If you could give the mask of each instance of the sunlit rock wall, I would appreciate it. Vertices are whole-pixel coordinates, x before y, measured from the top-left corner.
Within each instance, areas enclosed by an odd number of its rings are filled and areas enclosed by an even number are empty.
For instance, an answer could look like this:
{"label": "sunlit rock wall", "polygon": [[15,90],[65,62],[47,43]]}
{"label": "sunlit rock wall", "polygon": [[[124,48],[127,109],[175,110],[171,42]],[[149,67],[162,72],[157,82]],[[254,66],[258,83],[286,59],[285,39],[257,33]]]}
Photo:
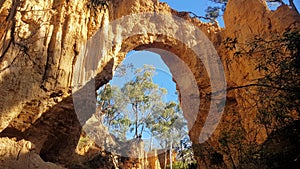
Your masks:
{"label": "sunlit rock wall", "polygon": [[[8,0],[2,0],[0,4],[0,124],[1,136],[14,137],[31,141],[36,147],[36,151],[44,159],[54,162],[66,164],[73,160],[73,154],[81,133],[81,127],[74,111],[72,99],[72,83],[75,64],[88,39],[92,37],[99,29],[113,21],[127,15],[145,12],[156,12],[175,15],[193,24],[205,34],[215,47],[218,52],[224,67],[228,87],[234,86],[245,85],[261,75],[255,71],[255,64],[244,58],[235,58],[231,52],[226,51],[222,41],[228,37],[237,37],[239,41],[244,42],[255,35],[259,35],[268,38],[274,34],[283,32],[286,28],[293,27],[299,28],[299,14],[284,5],[276,11],[268,10],[266,4],[259,0],[230,0],[224,15],[225,28],[220,28],[217,24],[204,23],[195,18],[190,17],[188,13],[175,11],[166,4],[153,0],[110,0],[105,4],[95,5],[95,1],[83,0],[76,0],[72,1],[64,0],[39,1],[29,0],[16,0],[12,2]],[[121,45],[107,50],[109,54],[103,57],[99,63],[97,69],[96,87],[101,86],[111,79],[113,70],[124,58],[127,52],[134,49],[140,50],[150,48],[159,48],[175,53],[188,67],[196,79],[196,85],[199,89],[199,95],[204,96],[210,92],[209,80],[201,62],[192,51],[175,39],[156,35],[145,34],[127,39],[123,39]],[[245,113],[248,105],[243,101],[249,97],[241,90],[228,92],[228,110],[234,109],[239,113],[247,130],[252,130],[254,126],[251,121],[255,114],[255,110]],[[198,143],[201,128],[204,124],[208,110],[209,103],[203,96],[199,114],[193,115],[185,112],[185,117],[189,122],[190,136],[194,144]],[[176,82],[180,83],[184,81],[179,69],[171,65],[172,60],[163,57],[174,76],[178,75]],[[189,102],[183,87],[180,95],[183,106]],[[211,140],[213,146],[220,131],[220,127]],[[170,28],[164,27],[159,29],[172,32],[180,31],[180,29],[168,30]],[[225,111],[224,118],[230,118],[230,114]],[[136,23],[136,27],[143,27],[143,23]],[[265,136],[262,130],[261,139],[263,140]],[[196,117],[196,123],[191,121]],[[201,165],[201,159],[197,159]]]}

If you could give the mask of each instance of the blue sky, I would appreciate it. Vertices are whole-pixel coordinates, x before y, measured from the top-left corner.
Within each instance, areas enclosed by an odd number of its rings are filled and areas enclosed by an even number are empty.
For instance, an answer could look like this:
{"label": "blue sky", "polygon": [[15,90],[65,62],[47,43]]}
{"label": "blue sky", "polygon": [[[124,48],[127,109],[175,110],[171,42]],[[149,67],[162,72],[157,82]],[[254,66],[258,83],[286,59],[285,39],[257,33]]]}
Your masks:
{"label": "blue sky", "polygon": [[[169,69],[162,60],[160,56],[160,55],[157,54],[152,52],[144,51],[132,51],[127,54],[126,59],[121,63],[125,65],[129,64],[133,64],[135,68],[139,68],[143,67],[144,64],[151,65],[156,68],[156,74],[153,79],[154,83],[159,84],[160,87],[168,89],[168,93],[165,99],[165,101],[177,101],[179,97],[175,94],[176,90],[176,85],[172,80],[172,74],[171,74]],[[127,77],[118,78],[120,77],[115,77],[109,82],[113,85],[121,86],[126,83],[126,79],[130,80],[134,78],[134,74],[129,73],[125,76]]]}
{"label": "blue sky", "polygon": [[[160,2],[166,2],[171,7],[176,10],[181,11],[190,11],[198,15],[199,16],[205,16],[205,11],[207,7],[211,5],[216,5],[207,0],[160,0]],[[218,21],[221,26],[224,26],[223,20],[220,18],[219,17]]]}

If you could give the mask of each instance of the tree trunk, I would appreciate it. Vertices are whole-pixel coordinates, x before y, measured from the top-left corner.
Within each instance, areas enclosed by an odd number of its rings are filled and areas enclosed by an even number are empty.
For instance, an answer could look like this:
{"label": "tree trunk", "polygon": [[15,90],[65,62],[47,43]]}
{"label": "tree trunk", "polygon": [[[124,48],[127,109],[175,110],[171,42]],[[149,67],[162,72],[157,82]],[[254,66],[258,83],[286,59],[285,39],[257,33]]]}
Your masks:
{"label": "tree trunk", "polygon": [[173,143],[171,139],[170,148],[170,169],[172,169],[172,145]]}
{"label": "tree trunk", "polygon": [[[164,164],[165,162],[164,169],[166,169],[167,165],[167,151],[165,151],[165,157]],[[165,147],[166,149],[167,147],[167,142],[166,140]]]}
{"label": "tree trunk", "polygon": [[289,0],[289,3],[292,8],[293,9],[298,13],[299,13],[294,3],[294,0]]}
{"label": "tree trunk", "polygon": [[152,145],[153,137],[151,133],[150,142],[149,152],[152,151]]}
{"label": "tree trunk", "polygon": [[136,117],[135,122],[135,138],[138,138],[138,118],[137,105],[135,104],[131,105],[134,107],[132,107],[135,114],[135,119]]}

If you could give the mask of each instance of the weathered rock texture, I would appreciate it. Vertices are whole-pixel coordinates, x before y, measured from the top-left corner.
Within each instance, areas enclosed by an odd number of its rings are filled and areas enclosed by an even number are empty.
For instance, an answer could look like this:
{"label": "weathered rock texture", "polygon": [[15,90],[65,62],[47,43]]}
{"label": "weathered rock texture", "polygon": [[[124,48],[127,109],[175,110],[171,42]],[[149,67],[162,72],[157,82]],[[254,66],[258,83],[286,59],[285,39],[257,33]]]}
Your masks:
{"label": "weathered rock texture", "polygon": [[148,167],[154,169],[159,169],[163,168],[161,167],[157,152],[157,150],[154,150],[150,152],[149,151],[147,160],[148,162]]}
{"label": "weathered rock texture", "polygon": [[[254,64],[243,58],[235,58],[232,53],[226,52],[221,42],[227,37],[237,37],[239,41],[244,42],[255,35],[260,35],[266,38],[270,37],[274,34],[283,32],[286,28],[291,27],[299,28],[300,19],[299,14],[284,5],[274,12],[267,9],[266,5],[261,0],[230,0],[224,16],[225,28],[221,29],[216,25],[204,23],[195,18],[191,18],[188,13],[172,10],[166,3],[159,3],[155,0],[108,0],[108,4],[96,5],[90,0],[52,0],[48,1],[20,0],[11,1],[7,0],[0,0],[0,124],[0,136],[15,137],[19,140],[25,139],[35,145],[35,152],[41,156],[44,160],[68,165],[72,163],[77,143],[81,133],[81,127],[74,110],[71,91],[74,70],[74,66],[81,51],[88,39],[100,28],[114,20],[130,14],[155,11],[166,14],[172,14],[188,21],[200,29],[212,41],[220,56],[225,69],[226,79],[229,86],[240,85],[245,85],[260,76],[258,72],[254,71]],[[103,85],[112,77],[113,68],[123,60],[127,52],[134,49],[159,48],[175,53],[187,65],[194,76],[201,96],[205,96],[210,91],[209,80],[201,62],[192,51],[175,39],[165,36],[145,34],[122,40],[122,45],[107,49],[110,54],[102,58],[100,66],[97,70],[96,87]],[[247,130],[252,130],[251,118],[255,116],[255,111],[245,112],[248,106],[244,104],[243,91],[231,91],[228,95],[228,111],[234,108],[240,115]],[[199,113],[192,115],[185,112],[185,116],[189,122],[190,136],[194,144],[197,145],[200,133],[206,117],[209,104],[205,97],[201,97],[201,105]],[[174,77],[181,74],[178,68],[169,66]],[[219,127],[211,141],[213,145],[218,135],[220,128]],[[180,90],[182,102],[187,101],[188,97],[183,96],[185,92]],[[164,31],[176,31],[163,26]],[[200,166],[202,165],[201,158],[197,158]],[[196,122],[192,123],[193,117],[197,117]],[[225,111],[224,118],[230,116]],[[263,131],[260,138],[264,139]],[[141,23],[136,27],[143,27]]]}
{"label": "weathered rock texture", "polygon": [[35,151],[34,145],[33,145],[29,142],[24,140],[16,141],[3,137],[5,138],[0,138],[0,168],[5,169],[15,168],[30,169],[63,169],[63,167],[54,164],[49,162],[44,162],[40,157]]}

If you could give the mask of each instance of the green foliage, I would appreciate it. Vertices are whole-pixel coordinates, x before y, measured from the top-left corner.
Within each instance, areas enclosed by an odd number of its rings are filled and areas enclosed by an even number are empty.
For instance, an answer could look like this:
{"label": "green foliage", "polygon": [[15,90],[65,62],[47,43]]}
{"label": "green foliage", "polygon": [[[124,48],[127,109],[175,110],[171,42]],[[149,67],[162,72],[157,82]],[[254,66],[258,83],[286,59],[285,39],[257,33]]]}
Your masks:
{"label": "green foliage", "polygon": [[209,7],[205,10],[206,14],[205,16],[208,18],[212,18],[210,19],[215,20],[222,15],[222,14],[225,10],[226,6],[228,2],[228,0],[209,0],[215,4],[217,5],[215,6],[207,6]]}
{"label": "green foliage", "polygon": [[183,119],[181,110],[179,106],[179,105],[174,102],[169,102],[163,105],[158,105],[153,108],[153,113],[151,118],[149,119],[147,127],[149,127],[154,136],[155,136],[163,140],[166,140],[176,142],[181,139],[184,135],[187,135],[187,131],[184,131],[185,126],[187,125],[185,121]]}
{"label": "green foliage", "polygon": [[216,4],[220,5],[218,8],[222,10],[222,12],[224,12],[226,8],[226,6],[228,2],[228,0],[208,0]]}
{"label": "green foliage", "polygon": [[[288,124],[293,120],[290,115],[292,111],[297,111],[299,114],[300,110],[299,104],[300,102],[300,93],[299,60],[300,44],[299,46],[300,36],[299,31],[292,31],[288,30],[288,31],[284,33],[282,37],[277,38],[274,40],[268,41],[260,39],[257,42],[260,49],[266,51],[261,55],[266,59],[260,59],[260,63],[257,67],[258,70],[264,74],[264,77],[258,79],[258,84],[271,87],[261,87],[259,90],[262,95],[259,105],[259,111],[262,113],[258,117],[259,121],[266,126],[270,130],[275,130],[283,127]],[[253,50],[254,53],[258,50]]]}
{"label": "green foliage", "polygon": [[[166,90],[162,88],[159,88],[157,84],[154,84],[152,79],[155,72],[155,68],[146,65],[142,68],[138,69],[134,72],[135,78],[125,83],[123,87],[119,88],[118,86],[110,86],[108,83],[98,94],[98,103],[101,108],[101,110],[105,115],[103,119],[103,123],[109,126],[110,130],[122,139],[126,139],[126,134],[128,130],[135,131],[134,136],[137,137],[142,134],[143,130],[139,134],[137,129],[143,128],[150,112],[154,104],[162,102],[161,97],[166,94]],[[121,67],[118,72],[121,76],[126,74],[126,70],[130,67],[133,71],[132,66]]]}
{"label": "green foliage", "polygon": [[[172,168],[175,169],[197,169],[197,162],[195,161],[193,161],[189,163],[183,163],[182,161],[178,161],[174,163],[173,164]],[[168,164],[167,169],[170,169],[170,167]]]}
{"label": "green foliage", "polygon": [[[251,106],[258,111],[254,124],[256,123],[259,131],[263,128],[267,131],[268,139],[272,139],[274,133],[288,127],[298,119],[299,119],[300,105],[299,107],[300,99],[300,53],[300,30],[292,30],[288,29],[283,34],[274,36],[270,39],[267,39],[257,36],[245,44],[241,43],[235,38],[227,38],[224,42],[226,48],[234,53],[237,59],[240,57],[247,57],[252,63],[256,63],[256,71],[260,72],[262,75],[251,84],[234,88],[232,89],[238,89],[245,88],[248,93],[252,93],[254,104]],[[258,145],[256,141],[255,142],[256,135],[255,131],[250,131],[254,141],[251,142],[246,136],[249,134],[244,129],[240,122],[231,119],[231,125],[225,125],[228,126],[232,126],[232,128],[222,131],[219,138],[220,150],[225,154],[232,158],[232,164],[236,161],[241,165],[247,166],[251,168],[249,164],[253,166],[264,165],[273,166],[267,159],[273,158],[270,153],[265,153],[265,147]],[[276,152],[276,155],[288,152],[282,152],[286,150],[280,150],[281,152]],[[231,149],[232,150],[237,153],[231,155]],[[231,118],[239,116],[236,115],[231,115]],[[265,164],[260,164],[262,160]]]}
{"label": "green foliage", "polygon": [[205,10],[206,14],[205,16],[209,18],[212,18],[213,20],[217,19],[220,15],[220,7],[212,7],[210,6]]}
{"label": "green foliage", "polygon": [[188,137],[183,137],[180,141],[180,145],[176,147],[177,155],[177,160],[183,163],[184,165],[193,163],[195,161],[194,156],[194,154],[192,150],[192,143]]}
{"label": "green foliage", "polygon": [[167,94],[167,90],[158,86],[158,85],[153,82],[153,77],[155,74],[155,68],[149,65],[145,65],[133,72],[133,66],[131,65],[126,65],[118,67],[121,68],[116,71],[118,76],[123,76],[127,74],[127,71],[131,71],[134,75],[133,79],[127,81],[121,88],[117,86],[112,86],[108,84],[99,91],[98,96],[98,104],[100,107],[101,111],[104,115],[103,119],[103,123],[108,126],[110,131],[123,140],[126,140],[126,135],[128,138],[128,132],[133,134],[134,138],[140,138],[145,131],[146,127],[151,133],[149,134],[157,139],[162,143],[170,143],[170,141],[174,141],[174,146],[179,144],[179,141],[183,135],[187,135],[186,126],[179,104],[175,102],[165,102],[161,99]]}
{"label": "green foliage", "polygon": [[[100,90],[98,94],[98,104],[103,115],[103,123],[108,126],[111,133],[112,133],[123,141],[128,139],[130,133],[136,138],[142,138],[143,132],[147,131],[151,138],[151,143],[153,138],[155,138],[156,145],[158,142],[162,148],[168,148],[178,150],[181,154],[188,154],[189,161],[194,160],[191,151],[191,147],[182,147],[183,137],[188,138],[187,128],[187,124],[183,117],[181,108],[178,103],[171,101],[166,103],[163,99],[167,93],[166,89],[160,87],[152,81],[155,74],[155,68],[149,65],[145,65],[133,72],[134,69],[132,65],[122,65],[117,70],[117,76],[123,77],[130,71],[134,74],[134,78],[127,81],[122,87],[107,85]],[[186,145],[189,140],[184,138]],[[150,142],[150,150],[153,148]],[[183,160],[188,157],[185,155]]]}
{"label": "green foliage", "polygon": [[[183,117],[181,108],[178,103],[171,101],[166,103],[163,99],[167,93],[166,89],[160,87],[152,81],[155,74],[155,68],[149,65],[145,65],[133,72],[134,69],[132,65],[122,65],[117,70],[117,76],[123,77],[130,71],[134,74],[134,78],[130,80],[126,79],[127,82],[121,87],[115,86],[108,84],[99,91],[98,96],[98,104],[103,115],[103,123],[108,126],[111,133],[112,133],[123,141],[126,141],[130,135],[136,138],[142,138],[143,132],[147,132],[151,136],[150,151],[152,148],[152,140],[155,139],[156,146],[158,142],[161,148],[170,148],[170,151],[174,149],[183,154],[182,158],[184,162],[190,162],[194,160],[192,151],[191,150],[191,142],[189,148],[188,145],[189,139],[187,129],[187,124]],[[182,146],[183,142],[187,146]]]}
{"label": "green foliage", "polygon": [[120,111],[126,108],[126,104],[123,100],[121,89],[116,86],[112,86],[108,84],[104,87],[104,90],[100,90],[98,94],[98,103],[101,108],[101,112],[105,115],[103,119],[103,123],[107,125],[112,132],[113,130],[115,134],[120,138],[125,139],[126,137],[126,133],[130,125],[128,116]]}
{"label": "green foliage", "polygon": [[[235,55],[240,57],[245,55],[256,60],[256,70],[260,72],[263,76],[257,80],[258,91],[260,94],[260,98],[257,104],[260,113],[257,118],[258,122],[264,125],[266,129],[271,131],[283,127],[294,119],[290,115],[293,111],[300,112],[299,102],[300,104],[300,79],[299,75],[300,71],[300,35],[299,30],[288,30],[281,35],[277,35],[273,39],[267,40],[257,36],[251,42],[244,44],[238,43],[236,39],[232,39],[228,38],[225,42],[227,49],[235,51]],[[239,44],[239,51],[234,47]]]}

